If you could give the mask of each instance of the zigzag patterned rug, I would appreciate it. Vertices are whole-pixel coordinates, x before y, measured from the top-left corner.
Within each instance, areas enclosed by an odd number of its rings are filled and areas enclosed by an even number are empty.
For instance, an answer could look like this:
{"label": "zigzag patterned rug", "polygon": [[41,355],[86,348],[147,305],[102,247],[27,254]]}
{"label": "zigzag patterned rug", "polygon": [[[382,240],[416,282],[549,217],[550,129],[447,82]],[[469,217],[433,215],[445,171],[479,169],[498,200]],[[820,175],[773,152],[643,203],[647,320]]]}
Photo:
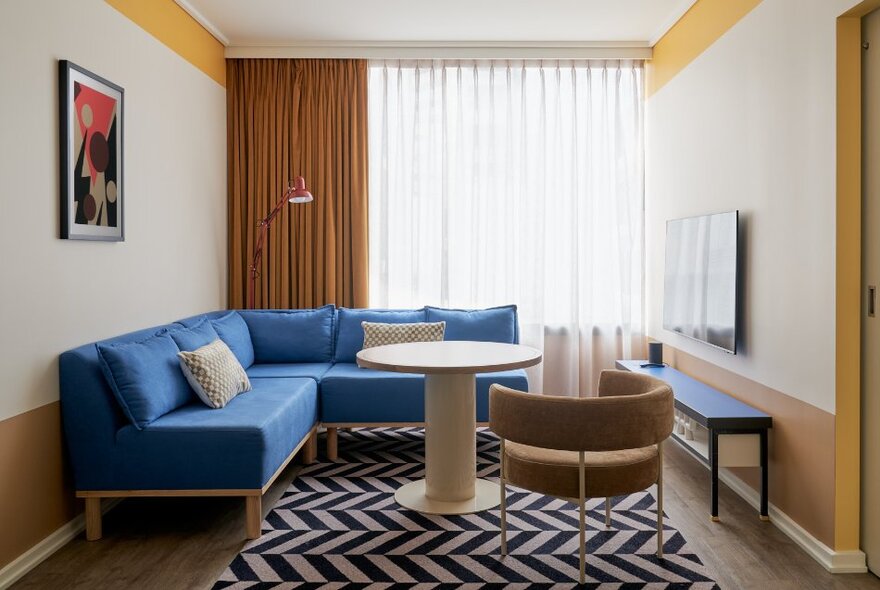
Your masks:
{"label": "zigzag patterned rug", "polygon": [[[340,460],[335,463],[321,462],[304,468],[262,524],[262,537],[248,543],[215,584],[216,589],[384,587],[419,587],[505,585],[515,588],[578,586],[578,512],[575,504],[509,487],[508,536],[509,555],[503,559],[499,555],[499,509],[463,516],[427,516],[399,507],[392,494],[401,485],[424,476],[424,434],[422,428],[362,430],[339,433]],[[697,556],[689,550],[681,534],[665,520],[665,559],[656,558],[655,501],[650,491],[613,499],[613,525],[609,531],[604,528],[604,499],[589,500],[587,516],[587,587],[601,589],[718,589]],[[477,431],[478,476],[497,481],[499,440],[488,430]]]}

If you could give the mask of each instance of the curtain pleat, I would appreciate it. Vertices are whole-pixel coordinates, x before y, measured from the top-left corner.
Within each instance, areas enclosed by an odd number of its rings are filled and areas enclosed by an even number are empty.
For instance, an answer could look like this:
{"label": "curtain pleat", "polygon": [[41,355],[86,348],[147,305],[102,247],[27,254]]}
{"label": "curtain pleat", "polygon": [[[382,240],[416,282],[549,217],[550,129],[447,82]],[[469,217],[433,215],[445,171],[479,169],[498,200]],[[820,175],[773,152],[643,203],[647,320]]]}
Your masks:
{"label": "curtain pleat", "polygon": [[252,59],[227,60],[229,204],[229,306],[236,309],[246,306],[249,272],[259,222],[271,211],[293,177],[303,175],[315,199],[312,203],[287,205],[274,220],[266,239],[256,287],[256,308],[305,308],[332,303],[343,306],[366,307],[368,302],[368,255],[367,64],[364,60]]}
{"label": "curtain pleat", "polygon": [[470,308],[517,303],[522,342],[544,351],[544,364],[530,370],[530,387],[539,392],[573,395],[594,395],[600,370],[613,367],[616,358],[644,358],[644,184],[642,63],[632,61],[542,60],[377,60],[370,63],[370,136],[372,199],[371,212],[371,303],[378,307],[420,307],[424,305]]}

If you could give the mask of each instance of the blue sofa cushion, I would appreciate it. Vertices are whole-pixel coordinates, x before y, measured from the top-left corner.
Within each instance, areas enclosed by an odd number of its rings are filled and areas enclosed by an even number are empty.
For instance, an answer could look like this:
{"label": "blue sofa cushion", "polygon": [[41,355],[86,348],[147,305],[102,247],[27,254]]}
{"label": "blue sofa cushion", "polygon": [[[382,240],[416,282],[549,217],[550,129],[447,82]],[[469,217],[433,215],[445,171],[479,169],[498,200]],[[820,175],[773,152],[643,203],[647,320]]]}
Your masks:
{"label": "blue sofa cushion", "polygon": [[169,334],[181,351],[188,352],[194,351],[201,347],[211,343],[218,339],[219,335],[207,318],[203,318],[192,327],[182,327],[169,330]]}
{"label": "blue sofa cushion", "polygon": [[230,313],[229,310],[216,310],[209,312],[200,314],[193,316],[189,316],[182,319],[176,320],[175,324],[178,326],[191,327],[199,323],[204,319],[211,320],[218,319]]}
{"label": "blue sofa cushion", "polygon": [[186,404],[194,399],[194,395],[181,370],[177,356],[179,349],[168,333],[164,332],[138,342],[112,344],[102,343],[96,344],[103,372],[115,396],[126,415],[135,427],[142,428],[169,412]]}
{"label": "blue sofa cushion", "polygon": [[253,346],[255,363],[324,363],[332,361],[335,311],[335,305],[327,305],[316,309],[288,310],[248,310],[239,312],[247,325]]}
{"label": "blue sofa cushion", "polygon": [[254,350],[249,330],[247,325],[240,315],[235,311],[231,311],[225,315],[210,321],[213,327],[220,337],[233,352],[238,359],[242,366],[246,369],[254,364],[255,358]]}
{"label": "blue sofa cushion", "polygon": [[[424,422],[424,375],[419,375],[363,369],[352,363],[341,363],[333,366],[322,378],[320,392],[321,421],[328,423],[355,423]],[[520,370],[481,374],[476,375],[476,420],[482,422],[488,421],[488,389],[493,382],[525,391],[529,388],[525,371]]]}
{"label": "blue sofa cushion", "polygon": [[309,378],[319,381],[332,366],[330,363],[275,363],[271,364],[254,364],[245,371],[250,379],[277,378]]}
{"label": "blue sofa cushion", "polygon": [[426,307],[426,321],[431,322],[446,321],[445,340],[463,340],[508,343],[513,344],[518,343],[517,309],[515,305],[510,305],[478,310],[467,310]]}
{"label": "blue sofa cushion", "polygon": [[158,419],[142,430],[126,427],[120,430],[117,436],[119,455],[112,475],[113,489],[257,489],[263,486],[317,421],[317,383],[312,379],[285,379],[255,379],[252,391],[237,396],[221,409],[212,409],[200,403],[189,404]]}
{"label": "blue sofa cushion", "polygon": [[361,325],[361,321],[388,323],[416,323],[425,321],[425,309],[409,310],[361,309],[339,308],[337,315],[337,336],[334,361],[338,363],[354,363],[356,359],[356,354],[363,348],[364,333]]}

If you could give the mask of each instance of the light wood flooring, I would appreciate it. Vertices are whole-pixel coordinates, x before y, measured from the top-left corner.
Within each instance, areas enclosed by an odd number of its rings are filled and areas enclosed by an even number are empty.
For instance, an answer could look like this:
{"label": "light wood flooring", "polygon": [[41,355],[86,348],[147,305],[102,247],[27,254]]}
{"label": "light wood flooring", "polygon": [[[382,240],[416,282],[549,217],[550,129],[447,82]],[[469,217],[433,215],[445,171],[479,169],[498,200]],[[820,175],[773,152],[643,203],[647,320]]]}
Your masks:
{"label": "light wood flooring", "polygon": [[[104,540],[87,543],[82,535],[64,547],[13,586],[15,590],[57,588],[99,590],[124,588],[128,589],[185,590],[210,588],[244,544],[244,500],[214,498],[210,499],[127,499],[104,516]],[[708,517],[709,472],[676,444],[667,444],[665,453],[666,511],[672,523],[706,564],[724,590],[844,590],[880,589],[880,579],[872,575],[831,575],[770,523],[761,522],[753,508],[722,484],[719,501],[722,523],[711,523]],[[268,511],[300,469],[300,465],[292,465],[279,478],[264,498],[264,511]]]}

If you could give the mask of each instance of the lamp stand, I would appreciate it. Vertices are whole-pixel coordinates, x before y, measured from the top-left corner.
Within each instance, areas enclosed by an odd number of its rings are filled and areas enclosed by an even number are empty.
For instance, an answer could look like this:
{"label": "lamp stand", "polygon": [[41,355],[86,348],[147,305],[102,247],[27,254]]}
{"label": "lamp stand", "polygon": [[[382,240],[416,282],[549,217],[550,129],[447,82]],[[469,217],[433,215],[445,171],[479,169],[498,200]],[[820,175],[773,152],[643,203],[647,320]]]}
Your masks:
{"label": "lamp stand", "polygon": [[257,240],[255,244],[253,258],[249,268],[248,309],[255,309],[255,285],[259,272],[258,268],[261,261],[265,237],[273,220],[282,210],[286,201],[293,203],[303,203],[313,201],[313,196],[306,188],[304,178],[299,175],[288,187],[270,213],[259,222]]}

